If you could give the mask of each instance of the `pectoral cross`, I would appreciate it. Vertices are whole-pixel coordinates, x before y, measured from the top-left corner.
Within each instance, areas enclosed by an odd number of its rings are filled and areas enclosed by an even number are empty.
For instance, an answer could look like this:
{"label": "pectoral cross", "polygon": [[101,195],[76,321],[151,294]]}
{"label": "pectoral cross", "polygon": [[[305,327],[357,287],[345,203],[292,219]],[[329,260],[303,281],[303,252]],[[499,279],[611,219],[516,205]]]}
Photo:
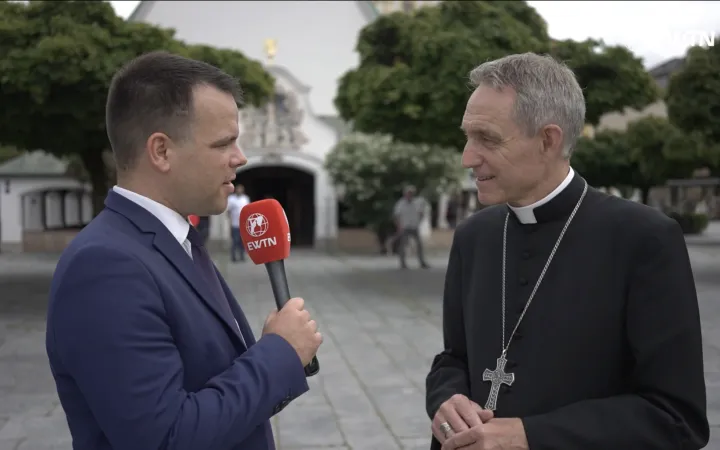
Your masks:
{"label": "pectoral cross", "polygon": [[515,378],[514,373],[505,373],[504,369],[507,362],[504,352],[497,360],[497,365],[495,370],[486,369],[483,374],[483,381],[491,381],[491,387],[487,402],[484,409],[495,410],[497,403],[500,388],[503,383],[509,386],[513,384]]}

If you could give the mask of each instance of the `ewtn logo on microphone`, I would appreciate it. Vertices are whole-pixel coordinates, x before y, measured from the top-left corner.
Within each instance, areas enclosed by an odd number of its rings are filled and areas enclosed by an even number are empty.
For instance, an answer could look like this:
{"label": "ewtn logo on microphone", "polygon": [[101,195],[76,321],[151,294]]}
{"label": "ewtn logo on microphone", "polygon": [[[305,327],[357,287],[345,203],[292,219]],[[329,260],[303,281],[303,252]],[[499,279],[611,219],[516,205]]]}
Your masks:
{"label": "ewtn logo on microphone", "polygon": [[265,248],[277,245],[276,237],[270,236],[263,238],[261,237],[268,232],[269,222],[265,215],[258,213],[253,213],[246,219],[246,231],[252,238],[256,238],[256,240],[247,242],[248,251]]}
{"label": "ewtn logo on microphone", "polygon": [[718,33],[714,31],[696,30],[684,30],[680,31],[676,31],[670,32],[668,37],[671,44],[676,45],[680,44],[686,47],[693,47],[697,46],[706,48],[715,46],[716,36]]}

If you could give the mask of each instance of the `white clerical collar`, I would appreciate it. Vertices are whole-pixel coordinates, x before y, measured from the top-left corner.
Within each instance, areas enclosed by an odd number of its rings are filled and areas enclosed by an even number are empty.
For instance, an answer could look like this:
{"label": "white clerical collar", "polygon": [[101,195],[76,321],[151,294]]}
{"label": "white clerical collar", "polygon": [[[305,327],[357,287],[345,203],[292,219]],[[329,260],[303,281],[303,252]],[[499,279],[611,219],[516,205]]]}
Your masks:
{"label": "white clerical collar", "polygon": [[574,172],[572,168],[570,168],[567,176],[560,185],[544,198],[530,205],[521,207],[514,207],[508,204],[508,206],[515,214],[520,223],[525,224],[536,224],[537,220],[534,212],[535,208],[547,203],[554,198],[568,186],[574,177]]}

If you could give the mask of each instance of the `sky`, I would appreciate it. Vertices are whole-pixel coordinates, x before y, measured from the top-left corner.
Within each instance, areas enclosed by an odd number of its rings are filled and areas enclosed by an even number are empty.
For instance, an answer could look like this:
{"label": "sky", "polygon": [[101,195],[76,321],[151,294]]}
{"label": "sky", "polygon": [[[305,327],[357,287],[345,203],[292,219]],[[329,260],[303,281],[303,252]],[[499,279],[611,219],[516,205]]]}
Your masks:
{"label": "sky", "polygon": [[[720,2],[711,1],[528,1],[548,23],[550,36],[557,39],[583,40],[587,38],[601,39],[612,45],[625,45],[638,56],[643,58],[646,67],[652,67],[669,59],[683,55],[689,46],[720,31]],[[110,1],[119,16],[127,18],[139,2],[135,1]]]}

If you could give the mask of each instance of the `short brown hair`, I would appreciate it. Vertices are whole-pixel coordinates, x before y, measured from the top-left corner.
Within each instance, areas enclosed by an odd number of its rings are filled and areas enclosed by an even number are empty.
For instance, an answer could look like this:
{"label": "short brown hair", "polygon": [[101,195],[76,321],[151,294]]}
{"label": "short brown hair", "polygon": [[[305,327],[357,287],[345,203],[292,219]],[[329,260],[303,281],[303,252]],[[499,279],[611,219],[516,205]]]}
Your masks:
{"label": "short brown hair", "polygon": [[158,51],[145,54],[132,60],[117,72],[113,78],[109,89],[106,106],[106,128],[118,171],[124,171],[133,166],[141,148],[152,133],[161,132],[175,140],[182,141],[190,137],[189,124],[192,113],[193,89],[199,85],[208,85],[230,94],[240,103],[241,92],[237,80],[221,70],[209,64],[162,51]]}

